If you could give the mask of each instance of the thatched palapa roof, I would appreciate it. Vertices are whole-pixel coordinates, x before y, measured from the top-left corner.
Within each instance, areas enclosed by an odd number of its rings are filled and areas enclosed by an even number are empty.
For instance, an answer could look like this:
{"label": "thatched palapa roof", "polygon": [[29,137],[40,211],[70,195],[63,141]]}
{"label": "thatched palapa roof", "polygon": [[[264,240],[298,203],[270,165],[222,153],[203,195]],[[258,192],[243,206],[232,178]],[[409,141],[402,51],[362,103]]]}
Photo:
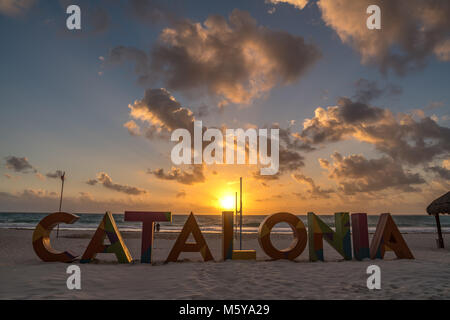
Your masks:
{"label": "thatched palapa roof", "polygon": [[447,192],[447,193],[440,197],[436,199],[428,206],[426,210],[429,215],[445,214],[450,214],[450,192]]}

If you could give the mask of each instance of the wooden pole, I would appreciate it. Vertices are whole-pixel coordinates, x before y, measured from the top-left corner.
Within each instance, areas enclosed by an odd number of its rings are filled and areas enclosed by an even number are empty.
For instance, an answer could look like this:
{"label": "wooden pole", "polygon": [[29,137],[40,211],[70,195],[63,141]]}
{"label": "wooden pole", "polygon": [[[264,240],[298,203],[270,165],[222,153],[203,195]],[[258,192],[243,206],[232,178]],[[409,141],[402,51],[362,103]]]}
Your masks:
{"label": "wooden pole", "polygon": [[[62,182],[60,198],[59,208],[59,212],[61,212],[62,205],[63,193],[64,184],[65,176],[65,172],[63,172],[60,178],[61,178]],[[59,236],[59,223],[57,226],[57,239]]]}
{"label": "wooden pole", "polygon": [[242,250],[242,177],[240,177],[240,250]]}
{"label": "wooden pole", "polygon": [[438,238],[438,248],[444,248],[444,243],[442,234],[441,230],[441,226],[440,221],[439,214],[435,214],[436,224],[437,224]]}

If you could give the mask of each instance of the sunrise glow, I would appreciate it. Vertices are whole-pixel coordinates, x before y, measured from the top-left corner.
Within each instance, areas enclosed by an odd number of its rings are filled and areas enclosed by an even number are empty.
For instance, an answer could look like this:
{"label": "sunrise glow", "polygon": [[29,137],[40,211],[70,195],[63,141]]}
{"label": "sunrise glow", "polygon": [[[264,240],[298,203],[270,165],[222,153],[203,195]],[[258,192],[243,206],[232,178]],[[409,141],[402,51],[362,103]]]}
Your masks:
{"label": "sunrise glow", "polygon": [[220,204],[220,207],[223,209],[229,210],[234,209],[235,204],[235,200],[233,196],[224,196],[219,200]]}

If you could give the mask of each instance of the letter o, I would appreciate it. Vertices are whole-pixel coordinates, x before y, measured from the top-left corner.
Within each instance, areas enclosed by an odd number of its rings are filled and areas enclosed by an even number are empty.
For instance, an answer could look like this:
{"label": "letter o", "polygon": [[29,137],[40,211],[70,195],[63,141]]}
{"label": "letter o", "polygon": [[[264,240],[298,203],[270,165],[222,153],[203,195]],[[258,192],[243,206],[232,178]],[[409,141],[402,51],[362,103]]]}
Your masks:
{"label": "letter o", "polygon": [[69,251],[59,252],[52,248],[50,240],[50,234],[53,228],[58,224],[64,223],[71,224],[78,220],[80,218],[77,216],[69,213],[61,212],[57,212],[49,215],[43,218],[36,227],[33,234],[33,246],[34,250],[38,257],[42,260],[46,262],[72,262],[77,256]]}
{"label": "letter o", "polygon": [[[268,256],[274,259],[286,259],[293,260],[303,252],[307,243],[307,234],[306,229],[302,221],[296,216],[290,213],[282,212],[278,213],[275,213],[266,217],[260,224],[258,232],[258,240],[261,247]],[[276,249],[271,242],[270,235],[272,229],[276,224],[283,222],[288,223],[294,234],[294,239],[289,247],[281,250]]]}

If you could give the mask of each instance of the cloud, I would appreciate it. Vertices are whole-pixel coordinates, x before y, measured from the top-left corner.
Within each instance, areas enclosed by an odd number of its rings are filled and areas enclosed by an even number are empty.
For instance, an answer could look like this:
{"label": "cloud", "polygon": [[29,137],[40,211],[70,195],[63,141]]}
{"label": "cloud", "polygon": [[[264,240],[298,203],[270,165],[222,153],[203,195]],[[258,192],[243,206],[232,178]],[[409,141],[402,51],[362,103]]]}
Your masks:
{"label": "cloud", "polygon": [[447,160],[443,160],[442,164],[442,168],[443,167],[448,170],[450,170],[450,159],[445,159]]}
{"label": "cloud", "polygon": [[94,185],[98,183],[104,186],[105,188],[119,192],[130,195],[138,195],[147,193],[147,191],[146,190],[131,186],[114,183],[108,174],[104,172],[100,172],[99,174],[98,172],[96,179],[91,179],[86,182],[86,183],[90,185]]}
{"label": "cloud", "polygon": [[[446,61],[449,55],[449,51],[450,11],[450,3],[446,0],[423,1],[419,0],[400,0],[394,1],[364,0],[359,1],[347,0],[321,0],[317,3],[322,13],[322,18],[326,24],[335,30],[342,42],[351,45],[361,56],[362,63],[376,64],[383,73],[392,70],[399,74],[404,74],[410,70],[422,67],[426,62],[427,57],[434,54],[441,60]],[[369,5],[378,5],[381,10],[381,30],[369,30],[366,26],[366,10]]]}
{"label": "cloud", "polygon": [[[132,118],[146,122],[149,126],[146,131],[146,135],[148,138],[152,138],[156,136],[163,137],[168,137],[168,134],[174,130],[180,128],[184,128],[192,132],[193,128],[194,116],[190,109],[182,107],[180,103],[165,89],[161,88],[162,89],[146,89],[143,99],[135,101],[134,104],[129,104],[130,114]],[[130,122],[124,125],[130,130]]]}
{"label": "cloud", "polygon": [[205,178],[203,170],[203,165],[192,165],[192,171],[183,170],[179,168],[173,167],[166,173],[162,168],[154,170],[149,169],[147,173],[153,175],[157,178],[163,180],[175,181],[179,183],[187,185],[191,185],[197,183],[205,182]]}
{"label": "cloud", "polygon": [[430,110],[437,109],[443,107],[445,104],[441,101],[431,101],[425,108],[425,109]]}
{"label": "cloud", "polygon": [[138,75],[138,83],[142,85],[148,84],[151,78],[150,64],[149,59],[147,53],[142,50],[133,47],[117,46],[111,50],[108,56],[103,63],[104,66],[122,64],[126,62],[135,62],[134,72]]}
{"label": "cloud", "polygon": [[339,186],[339,190],[348,195],[364,192],[368,193],[385,190],[387,188],[391,188],[406,192],[418,191],[412,186],[426,183],[418,173],[412,173],[403,169],[399,163],[388,157],[383,157],[376,159],[367,159],[363,156],[354,154],[347,157],[342,156],[340,153],[336,152],[332,155],[333,163],[331,164],[326,161],[320,161],[321,165],[329,171],[329,178],[336,181]]}
{"label": "cloud", "polygon": [[309,0],[266,0],[266,3],[271,3],[276,5],[281,3],[285,4],[289,4],[293,6],[297,9],[301,10],[307,5]]}
{"label": "cloud", "polygon": [[450,180],[450,169],[445,167],[436,166],[432,166],[427,169],[430,171],[431,171],[441,178],[445,180]]}
{"label": "cloud", "polygon": [[37,173],[37,171],[30,163],[26,157],[21,157],[9,156],[5,158],[6,162],[6,168],[7,168],[16,172],[26,173],[30,172]]}
{"label": "cloud", "polygon": [[183,190],[182,190],[176,194],[176,198],[185,198],[186,196],[186,192]]}
{"label": "cloud", "polygon": [[340,141],[348,138],[352,138],[375,145],[376,149],[398,161],[414,165],[431,162],[436,156],[444,156],[450,154],[450,128],[440,126],[428,116],[416,121],[411,115],[401,113],[396,116],[387,109],[377,108],[364,103],[354,102],[347,98],[339,98],[337,106],[331,106],[326,109],[320,107],[315,110],[315,117],[305,120],[303,130],[299,136],[307,143],[314,145]]}
{"label": "cloud", "polygon": [[402,93],[402,89],[400,86],[391,84],[386,85],[384,88],[379,88],[379,87],[376,81],[370,81],[361,77],[355,84],[356,90],[354,97],[355,100],[359,102],[367,103],[384,95],[390,96],[397,95]]}
{"label": "cloud", "polygon": [[127,2],[128,8],[132,15],[137,18],[140,22],[153,24],[170,20],[175,18],[174,14],[168,11],[166,7],[162,5],[160,1],[152,0],[131,0]]}
{"label": "cloud", "polygon": [[86,184],[93,186],[97,184],[99,182],[95,179],[90,179],[86,181]]}
{"label": "cloud", "polygon": [[15,17],[20,16],[24,14],[34,5],[36,1],[34,0],[1,0],[0,3],[0,14],[3,14],[8,16]]}
{"label": "cloud", "polygon": [[316,62],[321,55],[315,45],[305,43],[303,38],[284,31],[276,31],[260,25],[246,12],[235,9],[230,15],[228,22],[224,17],[211,14],[203,24],[185,19],[174,21],[162,31],[158,42],[152,49],[149,55],[139,49],[121,46],[113,49],[110,54],[110,61],[119,62],[130,60],[136,62],[135,71],[139,78],[139,83],[152,85],[157,80],[162,80],[168,89],[200,94],[206,93],[220,100],[219,105],[225,105],[229,103],[246,104],[268,92],[276,85],[287,85],[295,82]]}
{"label": "cloud", "polygon": [[[276,175],[261,175],[259,170],[253,172],[253,177],[258,180],[269,182],[270,181],[278,180],[283,174],[297,170],[305,165],[303,153],[301,152],[314,150],[314,147],[302,140],[296,133],[292,132],[291,127],[281,128],[276,122],[270,126],[265,126],[269,129],[279,129],[279,169]],[[267,144],[269,154],[271,151],[271,141],[269,137]],[[296,123],[292,121],[289,123],[293,124]]]}
{"label": "cloud", "polygon": [[[79,192],[78,194],[72,195],[69,194],[64,196],[63,205],[63,210],[67,212],[95,212],[104,213],[105,211],[122,212],[125,210],[148,210],[149,206],[153,207],[168,208],[169,203],[161,202],[150,202],[150,199],[135,197],[119,198],[115,196],[109,199],[99,199],[86,192]],[[38,189],[26,189],[16,193],[4,192],[0,192],[0,210],[4,211],[37,212],[53,212],[57,210],[59,202],[59,195],[55,192],[50,192],[46,190]],[[183,208],[179,208],[180,212]]]}
{"label": "cloud", "polygon": [[442,61],[450,61],[450,39],[448,39],[443,42],[438,44],[434,49],[434,52],[438,59]]}
{"label": "cloud", "polygon": [[323,189],[319,186],[316,185],[313,179],[302,174],[298,173],[292,175],[293,178],[298,182],[307,185],[308,187],[307,193],[309,194],[310,198],[330,198],[330,194],[336,192],[332,189]]}
{"label": "cloud", "polygon": [[140,128],[136,123],[135,121],[131,120],[127,122],[123,125],[127,129],[130,134],[130,135],[134,136],[138,136],[141,134],[140,129]]}
{"label": "cloud", "polygon": [[35,175],[39,180],[44,181],[46,179],[44,175],[38,172],[36,173],[35,174]]}
{"label": "cloud", "polygon": [[58,179],[62,177],[63,173],[61,170],[57,170],[54,172],[50,172],[46,174],[46,177],[56,179]]}

